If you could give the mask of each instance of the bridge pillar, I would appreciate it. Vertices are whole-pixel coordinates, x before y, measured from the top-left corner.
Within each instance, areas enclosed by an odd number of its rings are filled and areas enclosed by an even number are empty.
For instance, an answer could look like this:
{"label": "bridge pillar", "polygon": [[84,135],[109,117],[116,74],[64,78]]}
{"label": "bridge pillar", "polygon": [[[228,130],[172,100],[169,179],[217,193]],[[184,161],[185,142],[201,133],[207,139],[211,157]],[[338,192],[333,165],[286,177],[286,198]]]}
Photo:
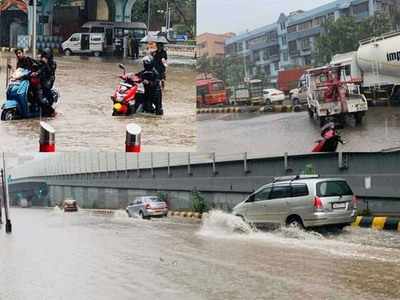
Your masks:
{"label": "bridge pillar", "polygon": [[128,0],[125,2],[124,9],[124,21],[127,22],[131,22],[132,12],[133,5],[135,4],[137,0]]}
{"label": "bridge pillar", "polygon": [[124,20],[124,14],[123,10],[124,4],[124,0],[114,0],[115,10],[114,20],[112,21],[121,22]]}

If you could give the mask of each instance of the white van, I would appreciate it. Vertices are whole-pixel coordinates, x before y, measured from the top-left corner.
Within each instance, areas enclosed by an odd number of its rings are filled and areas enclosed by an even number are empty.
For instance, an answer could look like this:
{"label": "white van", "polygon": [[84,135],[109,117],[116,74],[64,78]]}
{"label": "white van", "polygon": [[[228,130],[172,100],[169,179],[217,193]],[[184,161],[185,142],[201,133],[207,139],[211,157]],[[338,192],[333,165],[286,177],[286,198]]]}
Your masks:
{"label": "white van", "polygon": [[87,54],[91,53],[97,57],[103,53],[104,49],[104,34],[100,33],[73,33],[67,40],[62,43],[62,49],[65,55],[69,56],[72,54]]}

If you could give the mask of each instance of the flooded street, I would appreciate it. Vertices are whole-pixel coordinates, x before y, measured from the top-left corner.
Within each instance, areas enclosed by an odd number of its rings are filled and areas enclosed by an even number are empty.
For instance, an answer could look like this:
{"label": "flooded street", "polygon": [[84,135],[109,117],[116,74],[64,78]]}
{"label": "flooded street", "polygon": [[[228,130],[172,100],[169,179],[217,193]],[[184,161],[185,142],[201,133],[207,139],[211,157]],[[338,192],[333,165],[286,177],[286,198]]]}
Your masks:
{"label": "flooded street", "polygon": [[[198,151],[205,151],[221,153],[246,152],[269,155],[281,155],[286,152],[290,154],[299,154],[310,153],[316,141],[320,139],[320,128],[318,122],[310,119],[307,112],[295,113],[259,114],[244,113],[231,115],[225,114],[216,114],[198,115]],[[357,127],[349,120],[346,127],[339,130],[346,145],[339,145],[338,151],[358,152],[381,151],[400,147],[400,107],[371,107],[364,119],[362,126]]]}
{"label": "flooded street", "polygon": [[[160,117],[139,115],[127,117],[112,117],[112,102],[110,98],[119,81],[118,75],[122,74],[118,66],[119,61],[115,60],[111,61],[92,57],[62,57],[56,59],[58,66],[55,86],[59,90],[61,95],[60,102],[57,107],[58,115],[53,119],[45,120],[56,129],[56,137],[57,151],[79,151],[93,149],[100,149],[104,151],[124,151],[126,125],[133,122],[142,126],[142,145],[143,151],[195,151],[196,126],[195,121],[195,73],[191,66],[171,63],[167,75],[166,91],[163,98],[164,116]],[[39,119],[0,122],[0,129],[1,151],[12,152],[17,151],[21,152],[38,151],[39,127]],[[3,52],[0,56],[1,69],[0,74],[0,95],[2,104],[5,97],[5,68],[6,60]],[[142,67],[140,62],[126,64],[128,72],[139,72]]]}
{"label": "flooded street", "polygon": [[245,234],[233,233],[234,227],[238,225],[239,219],[218,211],[214,212],[203,222],[177,218],[143,220],[127,218],[125,212],[121,211],[111,216],[100,216],[81,211],[77,213],[64,213],[58,209],[20,209],[12,208],[11,213],[13,224],[13,234],[6,235],[2,226],[0,233],[0,287],[0,299],[229,299],[400,299],[398,286],[400,275],[400,234],[388,232],[377,232],[367,229],[346,228],[342,234],[322,234],[284,229],[272,232],[249,232]]}

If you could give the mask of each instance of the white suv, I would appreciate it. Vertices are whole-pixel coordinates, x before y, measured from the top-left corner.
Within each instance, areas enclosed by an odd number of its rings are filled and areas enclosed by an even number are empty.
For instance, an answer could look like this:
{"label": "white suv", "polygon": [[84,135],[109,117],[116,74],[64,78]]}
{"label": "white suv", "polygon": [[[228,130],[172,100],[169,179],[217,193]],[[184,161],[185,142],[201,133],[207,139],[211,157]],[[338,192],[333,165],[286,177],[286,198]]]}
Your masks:
{"label": "white suv", "polygon": [[356,198],[345,179],[335,178],[321,178],[317,175],[299,175],[297,176],[276,178],[272,183],[263,186],[247,197],[247,199],[235,206],[233,210],[234,214],[243,218],[246,222],[253,223],[257,226],[274,225],[297,227],[303,227],[301,228],[324,226],[330,225],[341,229],[353,222],[356,215]]}

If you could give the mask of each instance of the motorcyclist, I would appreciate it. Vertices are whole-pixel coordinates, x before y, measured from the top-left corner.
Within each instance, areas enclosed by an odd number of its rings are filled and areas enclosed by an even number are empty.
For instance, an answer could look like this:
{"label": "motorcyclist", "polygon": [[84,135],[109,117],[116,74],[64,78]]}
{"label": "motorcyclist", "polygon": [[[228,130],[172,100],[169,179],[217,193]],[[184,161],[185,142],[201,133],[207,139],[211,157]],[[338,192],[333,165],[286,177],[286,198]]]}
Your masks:
{"label": "motorcyclist", "polygon": [[[154,67],[154,58],[151,56],[145,56],[143,59],[144,70],[136,74],[142,81],[144,85],[145,90],[144,99],[144,111],[153,113],[154,111],[158,115],[163,115],[162,102],[162,96],[160,82],[160,75]],[[155,110],[153,107],[154,104]]]}
{"label": "motorcyclist", "polygon": [[48,54],[44,50],[40,55],[40,59],[37,71],[33,72],[31,76],[36,76],[39,78],[40,82],[37,93],[36,98],[41,108],[43,113],[47,116],[53,117],[56,115],[55,111],[52,106],[53,96],[52,98],[51,88],[53,83],[52,78],[52,69],[49,64]]}
{"label": "motorcyclist", "polygon": [[19,69],[17,68],[27,69],[25,70],[33,71],[34,66],[37,65],[37,61],[27,56],[25,56],[23,49],[19,48],[15,50],[15,54],[17,59],[17,63],[16,68]]}

